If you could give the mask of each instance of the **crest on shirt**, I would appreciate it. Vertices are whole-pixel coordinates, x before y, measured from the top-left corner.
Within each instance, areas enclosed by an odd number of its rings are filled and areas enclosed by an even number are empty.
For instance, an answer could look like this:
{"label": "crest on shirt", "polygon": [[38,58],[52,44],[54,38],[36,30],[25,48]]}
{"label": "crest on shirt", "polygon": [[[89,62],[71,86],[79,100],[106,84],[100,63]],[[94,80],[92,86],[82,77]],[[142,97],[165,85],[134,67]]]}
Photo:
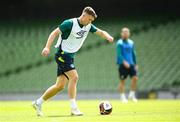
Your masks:
{"label": "crest on shirt", "polygon": [[83,38],[84,34],[88,31],[82,30],[76,33],[78,36],[76,38],[78,39]]}

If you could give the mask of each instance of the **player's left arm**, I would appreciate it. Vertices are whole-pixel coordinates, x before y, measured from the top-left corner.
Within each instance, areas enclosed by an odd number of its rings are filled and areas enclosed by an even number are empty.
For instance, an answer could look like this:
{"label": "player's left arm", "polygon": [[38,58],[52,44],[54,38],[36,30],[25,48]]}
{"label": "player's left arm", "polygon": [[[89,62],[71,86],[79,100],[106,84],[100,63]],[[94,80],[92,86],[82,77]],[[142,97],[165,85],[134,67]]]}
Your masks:
{"label": "player's left arm", "polygon": [[110,34],[103,30],[97,28],[97,32],[96,30],[95,34],[98,35],[103,38],[109,41],[109,42],[113,42],[114,39]]}
{"label": "player's left arm", "polygon": [[98,28],[92,24],[91,25],[90,32],[94,33],[99,36],[109,41],[109,42],[113,42],[114,38],[109,34],[105,31],[102,30]]}
{"label": "player's left arm", "polygon": [[134,46],[133,47],[133,60],[135,64],[135,69],[138,70],[137,60],[136,56],[137,58],[136,53]]}

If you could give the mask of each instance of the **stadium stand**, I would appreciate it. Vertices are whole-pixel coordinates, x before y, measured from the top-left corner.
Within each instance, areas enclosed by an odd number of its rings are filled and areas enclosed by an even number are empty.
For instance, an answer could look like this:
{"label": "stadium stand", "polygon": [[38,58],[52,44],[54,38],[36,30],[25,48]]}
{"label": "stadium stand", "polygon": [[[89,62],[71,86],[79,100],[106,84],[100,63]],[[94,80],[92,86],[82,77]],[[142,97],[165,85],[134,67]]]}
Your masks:
{"label": "stadium stand", "polygon": [[[34,24],[17,26],[16,24],[5,25],[1,25],[0,30],[0,66],[1,64],[0,73],[0,93],[30,93],[39,92],[46,89],[49,85],[54,83],[56,76],[56,65],[53,59],[53,52],[56,50],[52,48],[51,55],[48,59],[41,56],[40,54],[50,31],[54,28],[50,27],[50,23],[42,24]],[[132,38],[135,41],[139,66],[139,91],[162,90],[164,86],[170,86],[175,81],[179,81],[180,71],[179,72],[180,64],[179,60],[180,58],[180,36],[179,38],[180,30],[180,22],[179,20],[168,22],[163,22],[157,19],[151,20],[147,19],[139,20],[123,20],[119,21],[115,20],[108,21],[95,23],[98,27],[103,28],[118,38],[120,28],[126,26],[127,26],[134,32]],[[78,85],[79,91],[86,92],[92,91],[107,92],[113,92],[117,90],[118,78],[115,52],[115,44],[111,44],[107,45],[103,40],[96,36],[90,34],[79,54],[78,52],[75,62],[77,69],[79,72],[80,80]]]}

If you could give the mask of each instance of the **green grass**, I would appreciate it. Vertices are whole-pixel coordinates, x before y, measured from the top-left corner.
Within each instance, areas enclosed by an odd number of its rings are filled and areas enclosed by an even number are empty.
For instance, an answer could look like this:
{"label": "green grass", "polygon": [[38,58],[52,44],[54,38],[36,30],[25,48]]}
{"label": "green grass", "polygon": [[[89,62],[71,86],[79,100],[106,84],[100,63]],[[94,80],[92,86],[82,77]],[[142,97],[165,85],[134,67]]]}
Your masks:
{"label": "green grass", "polygon": [[98,106],[98,105],[100,101],[96,100],[91,100],[87,101],[83,100],[78,101],[78,102],[80,109],[84,112],[84,116],[74,117],[73,115],[73,117],[69,115],[69,102],[67,101],[50,101],[44,104],[43,109],[45,116],[43,117],[36,117],[35,112],[30,105],[32,103],[29,101],[8,101],[0,102],[0,122],[72,122],[125,122],[156,122],[176,122],[180,121],[180,100],[141,100],[137,103],[134,103],[130,102],[127,104],[123,104],[117,100],[110,100],[113,106],[113,111],[111,115],[104,115],[106,116],[99,115]]}

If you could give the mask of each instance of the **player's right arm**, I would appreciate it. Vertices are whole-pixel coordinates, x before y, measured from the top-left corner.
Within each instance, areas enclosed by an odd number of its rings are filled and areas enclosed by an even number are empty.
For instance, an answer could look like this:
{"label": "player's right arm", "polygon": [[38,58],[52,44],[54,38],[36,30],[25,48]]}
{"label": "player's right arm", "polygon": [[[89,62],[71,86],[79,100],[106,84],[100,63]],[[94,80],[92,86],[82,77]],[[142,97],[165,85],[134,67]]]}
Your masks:
{"label": "player's right arm", "polygon": [[44,56],[48,56],[49,55],[51,46],[55,39],[60,33],[61,35],[61,32],[59,28],[57,28],[51,32],[48,38],[46,45],[42,51],[42,55]]}
{"label": "player's right arm", "polygon": [[72,26],[73,22],[70,20],[66,20],[62,22],[55,30],[50,33],[52,34],[50,34],[45,47],[42,52],[43,57],[44,56],[48,56],[49,52],[50,54],[50,49],[52,44],[56,37],[63,34],[67,34],[68,31],[70,33]]}
{"label": "player's right arm", "polygon": [[121,45],[122,44],[117,43],[116,47],[117,57],[117,64],[122,64],[127,68],[131,67],[130,66],[129,63],[125,60],[124,59],[121,52],[122,49],[120,48],[122,48]]}
{"label": "player's right arm", "polygon": [[121,45],[117,43],[116,45],[116,49],[117,59],[116,63],[119,65],[122,64],[123,60],[123,58],[121,52]]}
{"label": "player's right arm", "polygon": [[124,60],[123,63],[123,64],[126,68],[130,68],[130,64],[128,62]]}

